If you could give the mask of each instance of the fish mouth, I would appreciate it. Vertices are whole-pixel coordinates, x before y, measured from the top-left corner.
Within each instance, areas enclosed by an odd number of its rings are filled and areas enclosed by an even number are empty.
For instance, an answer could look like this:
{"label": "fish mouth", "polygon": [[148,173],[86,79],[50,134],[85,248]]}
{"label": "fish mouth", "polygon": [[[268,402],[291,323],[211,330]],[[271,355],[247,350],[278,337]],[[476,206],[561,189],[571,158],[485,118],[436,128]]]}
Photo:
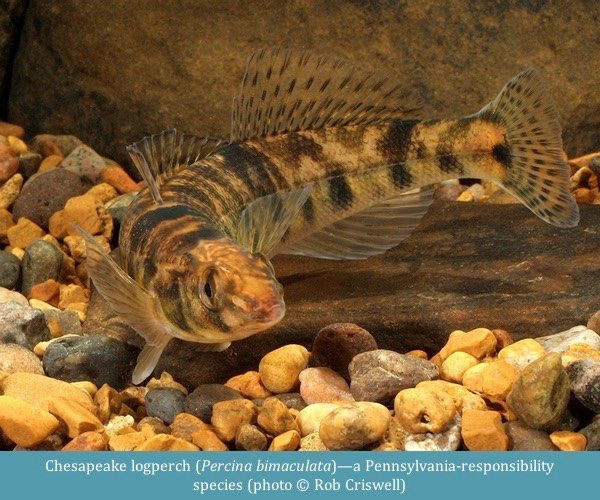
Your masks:
{"label": "fish mouth", "polygon": [[285,303],[279,299],[273,299],[262,305],[262,307],[258,308],[252,313],[251,318],[256,321],[266,323],[271,326],[279,322],[284,317],[286,308],[285,307]]}

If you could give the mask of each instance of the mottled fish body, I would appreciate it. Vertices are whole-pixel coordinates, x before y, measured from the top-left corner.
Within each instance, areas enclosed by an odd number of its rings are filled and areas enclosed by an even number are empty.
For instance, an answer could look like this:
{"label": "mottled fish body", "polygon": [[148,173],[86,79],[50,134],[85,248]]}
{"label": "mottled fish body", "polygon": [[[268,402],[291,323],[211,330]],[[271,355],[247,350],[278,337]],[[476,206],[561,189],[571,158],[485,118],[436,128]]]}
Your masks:
{"label": "mottled fish body", "polygon": [[147,341],[133,376],[134,384],[143,381],[152,371],[171,337],[205,344],[209,350],[224,350],[231,342],[264,330],[279,322],[285,313],[282,290],[267,259],[280,252],[332,259],[363,259],[394,247],[415,228],[433,200],[432,184],[455,177],[492,179],[516,196],[543,220],[560,227],[571,227],[578,223],[578,208],[569,192],[568,169],[564,160],[557,113],[535,70],[525,70],[506,85],[497,98],[475,115],[455,120],[416,120],[419,100],[401,90],[392,79],[363,70],[347,62],[291,51],[263,50],[250,57],[240,93],[234,103],[232,134],[229,142],[177,134],[174,130],[148,137],[127,149],[147,184],[128,209],[119,234],[120,266],[88,236],[88,269],[94,283],[115,311]]}

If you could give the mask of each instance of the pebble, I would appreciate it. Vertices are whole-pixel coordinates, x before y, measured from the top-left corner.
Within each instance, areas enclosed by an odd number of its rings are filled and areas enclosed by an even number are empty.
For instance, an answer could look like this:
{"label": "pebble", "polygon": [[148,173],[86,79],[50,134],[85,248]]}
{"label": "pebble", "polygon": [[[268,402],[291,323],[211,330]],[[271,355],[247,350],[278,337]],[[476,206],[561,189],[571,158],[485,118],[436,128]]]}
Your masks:
{"label": "pebble", "polygon": [[457,414],[451,424],[443,431],[439,433],[431,433],[407,434],[404,438],[404,444],[403,449],[406,451],[455,451],[459,448],[462,441],[461,430],[461,417]]}
{"label": "pebble", "polygon": [[0,186],[0,209],[7,209],[12,206],[17,199],[21,190],[23,183],[23,177],[20,173],[16,173],[16,174],[9,178],[5,183]]}
{"label": "pebble", "polygon": [[441,379],[449,382],[460,383],[462,380],[464,373],[470,368],[480,363],[478,359],[470,354],[461,351],[457,351],[449,355],[443,362],[441,366],[439,375]]}
{"label": "pebble", "polygon": [[483,393],[483,373],[486,369],[488,363],[480,363],[470,368],[463,373],[462,385],[469,390],[474,392]]}
{"label": "pebble", "polygon": [[513,357],[517,357],[525,355],[532,355],[534,360],[543,356],[547,353],[540,343],[533,339],[529,338],[526,338],[515,342],[499,350],[497,357],[501,360],[504,360]]}
{"label": "pebble", "polygon": [[[306,402],[302,398],[300,394],[296,392],[276,394],[272,396],[276,398],[282,402],[290,409],[300,411],[307,406]],[[256,405],[260,407],[266,398],[261,399],[257,399],[253,400]]]}
{"label": "pebble", "polygon": [[51,334],[53,338],[61,337],[65,335],[82,335],[82,329],[81,322],[78,315],[75,311],[64,311],[49,309],[43,311],[45,317]]}
{"label": "pebble", "polygon": [[587,323],[587,328],[593,331],[598,334],[600,334],[600,310],[591,316]]}
{"label": "pebble", "polygon": [[324,445],[331,450],[359,450],[381,439],[387,430],[391,420],[390,411],[384,406],[378,403],[370,402],[357,402],[341,406],[326,415],[320,423],[319,435]]}
{"label": "pebble", "polygon": [[596,418],[589,424],[577,432],[585,436],[587,442],[586,447],[586,451],[600,451],[600,419]]}
{"label": "pebble", "polygon": [[61,164],[62,168],[69,170],[75,173],[80,177],[91,184],[97,184],[100,180],[101,171],[107,166],[105,160],[94,150],[85,144],[81,144],[73,149],[64,159]]}
{"label": "pebble", "polygon": [[586,344],[572,344],[569,349],[561,354],[562,363],[565,368],[576,361],[584,360],[588,359],[591,360],[595,360],[600,362],[600,350],[593,348]]}
{"label": "pebble", "polygon": [[136,447],[135,451],[191,451],[199,451],[199,447],[187,441],[175,437],[171,435],[163,434],[159,434],[147,440],[146,440]]}
{"label": "pebble", "polygon": [[444,392],[450,396],[453,400],[456,410],[460,412],[464,408],[486,409],[485,401],[479,395],[475,394],[463,386],[459,384],[441,380],[435,380],[433,381],[423,381],[416,386],[417,389],[440,391]]}
{"label": "pebble", "polygon": [[25,135],[25,130],[21,126],[14,124],[8,122],[0,121],[0,135],[5,137],[12,136],[19,137],[17,138],[23,139]]}
{"label": "pebble", "polygon": [[149,439],[159,434],[171,434],[170,429],[163,421],[158,418],[149,416],[143,418],[139,421],[135,427],[140,432],[148,439]]}
{"label": "pebble", "polygon": [[244,397],[250,399],[259,399],[268,397],[273,394],[265,387],[260,378],[260,374],[256,371],[248,371],[243,374],[232,377],[225,384],[225,386],[229,387],[239,392]]}
{"label": "pebble", "polygon": [[203,451],[228,451],[229,449],[227,445],[221,441],[215,433],[210,428],[206,428],[195,432],[192,436],[192,442],[196,445]]}
{"label": "pebble", "polygon": [[30,350],[17,344],[7,343],[0,343],[0,370],[9,373],[21,372],[34,373],[43,375],[44,371],[41,362],[37,356]]}
{"label": "pebble", "polygon": [[184,402],[184,411],[197,417],[207,424],[211,422],[212,412],[213,405],[218,402],[235,399],[243,399],[242,395],[236,391],[230,388],[220,384],[201,384],[192,392],[187,396]]}
{"label": "pebble", "polygon": [[308,366],[309,352],[305,347],[295,344],[289,344],[268,353],[260,360],[258,372],[265,387],[270,391],[274,393],[284,393],[289,392],[295,389],[299,386],[299,373]]}
{"label": "pebble", "polygon": [[51,243],[43,240],[37,240],[27,246],[22,262],[22,274],[21,293],[27,297],[35,285],[51,279],[58,281],[63,258],[62,252]]}
{"label": "pebble", "polygon": [[38,225],[28,219],[21,217],[14,226],[10,227],[7,231],[7,236],[10,246],[16,247],[24,249],[31,243],[45,235],[45,231]]}
{"label": "pebble", "polygon": [[113,338],[97,336],[71,336],[59,339],[48,346],[44,354],[43,360],[44,368],[48,376],[69,382],[83,380],[90,381],[99,387],[106,383],[115,389],[124,388],[130,384],[132,371],[135,366],[139,349]]}
{"label": "pebble", "polygon": [[21,263],[20,259],[11,253],[4,251],[0,251],[0,287],[7,289],[11,289],[16,288],[20,278],[21,270]]}
{"label": "pebble", "polygon": [[561,359],[559,353],[550,353],[527,366],[516,381],[506,399],[509,407],[524,423],[533,428],[549,431],[554,431],[563,418],[566,411],[570,395],[569,378],[561,363]]}
{"label": "pebble", "polygon": [[521,372],[517,367],[503,361],[494,361],[496,362],[487,363],[482,373],[482,392],[488,395],[504,400],[510,391],[513,385],[518,378]]}
{"label": "pebble", "polygon": [[30,148],[45,157],[53,154],[63,156],[65,156],[72,152],[74,148],[82,144],[82,141],[76,137],[71,135],[62,135],[40,134],[33,137],[29,142]]}
{"label": "pebble", "polygon": [[145,397],[145,403],[147,415],[158,418],[168,425],[172,423],[177,415],[184,411],[184,406],[185,394],[176,389],[170,388],[156,388],[148,391]]}
{"label": "pebble", "polygon": [[561,451],[582,451],[586,450],[587,440],[586,436],[578,432],[566,431],[556,431],[551,433],[549,437],[552,443]]}
{"label": "pebble", "polygon": [[9,145],[2,142],[0,142],[0,183],[5,182],[19,170],[19,160],[14,154]]}
{"label": "pebble", "polygon": [[100,179],[102,182],[112,186],[121,194],[140,191],[140,189],[138,185],[121,166],[106,166],[100,173]]}
{"label": "pebble", "polygon": [[93,431],[89,431],[81,434],[76,437],[68,443],[62,448],[62,451],[108,451],[108,437],[103,433]]}
{"label": "pebble", "polygon": [[58,167],[64,158],[62,155],[53,154],[43,158],[38,168],[38,173],[42,173]]}
{"label": "pebble", "polygon": [[326,403],[336,401],[354,401],[354,398],[346,381],[343,377],[330,368],[324,367],[317,367],[313,368],[306,368],[299,374],[300,386],[300,394],[303,400],[309,405],[316,403]]}
{"label": "pebble", "polygon": [[14,222],[13,220],[12,213],[4,208],[0,208],[0,243],[4,244],[8,244],[7,232],[10,227],[14,226]]}
{"label": "pebble", "polygon": [[130,433],[110,436],[108,444],[110,451],[132,451],[142,444],[146,441],[146,437],[140,432],[134,432]]}
{"label": "pebble", "polygon": [[497,345],[496,337],[491,330],[484,328],[479,328],[466,332],[459,330],[454,331],[450,334],[447,342],[439,353],[443,361],[451,354],[455,352],[460,351],[470,354],[479,359],[483,358],[494,353]]}
{"label": "pebble", "polygon": [[70,438],[74,438],[85,432],[92,431],[99,432],[104,431],[104,427],[101,421],[90,411],[78,403],[67,399],[63,397],[55,397],[48,400],[48,411],[56,417],[61,422],[67,427],[67,434]]}
{"label": "pebble", "polygon": [[37,343],[50,339],[50,335],[43,312],[25,305],[15,302],[7,302],[5,303],[0,303],[0,343],[10,343],[17,344],[28,349],[32,349]]}
{"label": "pebble", "polygon": [[299,451],[328,451],[327,447],[323,443],[318,433],[314,433],[307,436],[301,438],[300,443]]}
{"label": "pebble", "polygon": [[291,430],[286,432],[275,437],[272,441],[268,449],[270,451],[293,451],[297,450],[300,444],[300,436],[298,432],[294,430]]}
{"label": "pebble", "polygon": [[99,184],[92,186],[87,192],[87,194],[94,196],[100,200],[103,204],[107,203],[118,196],[117,190],[109,184],[103,182]]}
{"label": "pebble", "polygon": [[595,413],[600,415],[600,361],[593,359],[583,359],[571,363],[566,369],[570,381],[572,393],[579,402]]}
{"label": "pebble", "polygon": [[311,434],[319,432],[320,424],[324,417],[332,411],[338,408],[341,405],[334,403],[313,403],[308,406],[299,412],[299,415],[295,418],[302,436],[307,436]]}
{"label": "pebble", "polygon": [[49,279],[41,283],[35,284],[31,289],[27,297],[29,299],[34,299],[43,301],[53,306],[58,307],[59,303],[59,297],[60,285],[55,279]]}
{"label": "pebble", "polygon": [[[16,291],[10,290],[6,288],[0,287],[0,303],[16,302],[25,306],[29,306],[29,300],[20,293]],[[0,268],[0,273],[2,272]]]}
{"label": "pebble", "polygon": [[166,372],[162,372],[159,379],[151,378],[146,385],[147,389],[168,388],[175,389],[181,392],[186,396],[189,394],[189,391],[181,384],[175,381],[170,373]]}
{"label": "pebble", "polygon": [[237,430],[235,438],[235,449],[242,451],[263,451],[267,450],[268,441],[266,436],[256,425],[248,423],[244,423]]}
{"label": "pebble", "polygon": [[276,436],[290,430],[294,430],[299,431],[296,421],[285,404],[275,397],[270,397],[265,399],[258,411],[257,424],[265,431],[272,436]]}
{"label": "pebble", "polygon": [[123,429],[131,428],[135,425],[135,421],[132,415],[114,415],[105,425],[105,432],[108,437],[111,437],[119,434],[125,430]]}
{"label": "pebble", "polygon": [[195,416],[185,412],[177,415],[169,427],[171,435],[191,442],[193,434],[199,431],[209,429],[210,431],[210,426]]}
{"label": "pebble", "polygon": [[475,410],[465,410],[462,415],[462,426],[461,433],[465,446],[471,451],[507,451],[509,444],[509,439],[503,428],[502,422],[502,418],[499,412],[488,410],[489,411]]}
{"label": "pebble", "polygon": [[[97,235],[102,234],[110,239],[113,225],[111,216],[106,210],[102,202],[94,196],[89,194],[84,194],[69,199],[66,203],[63,210],[64,218],[67,223],[74,224],[80,227],[92,235]],[[76,234],[74,229],[67,225],[67,231],[71,234]]]}
{"label": "pebble", "polygon": [[42,156],[37,153],[29,151],[26,151],[19,153],[18,157],[19,163],[19,170],[22,175],[27,179],[31,177],[37,172],[39,171],[39,168],[42,162]]}
{"label": "pebble", "polygon": [[13,214],[16,220],[21,217],[25,217],[48,231],[50,217],[56,212],[63,209],[69,199],[83,194],[88,187],[77,174],[62,168],[58,168],[37,174],[29,179],[23,187],[13,206]]}
{"label": "pebble", "polygon": [[364,352],[354,357],[349,366],[349,371],[351,379],[351,390],[356,400],[377,402],[386,404],[394,398],[399,391],[406,388],[415,387],[419,382],[438,378],[438,368],[431,362],[417,357],[403,354],[388,350],[379,349],[374,351]]}
{"label": "pebble", "polygon": [[378,348],[375,338],[366,330],[352,323],[334,323],[323,328],[318,332],[313,342],[311,349],[311,354],[310,365],[317,367],[326,367],[330,368],[341,375],[344,379],[349,380],[348,365],[355,356],[363,352],[372,351]]}
{"label": "pebble", "polygon": [[38,445],[59,428],[59,421],[50,413],[30,403],[5,394],[0,396],[0,427],[10,440],[16,444],[25,448],[29,448]]}
{"label": "pebble", "polygon": [[88,393],[66,382],[58,380],[46,376],[30,373],[18,372],[9,375],[0,382],[0,389],[4,395],[9,395],[32,404],[46,410],[48,409],[48,403],[51,398],[55,396],[60,396],[80,404],[85,407],[93,406],[93,401]]}
{"label": "pebble", "polygon": [[529,427],[525,424],[519,421],[511,421],[504,423],[504,428],[505,432],[509,438],[509,445],[508,449],[511,451],[554,451],[557,449],[546,432]]}
{"label": "pebble", "polygon": [[444,431],[454,418],[457,410],[453,398],[444,391],[432,388],[409,388],[399,392],[395,398],[394,403],[395,416],[403,427],[410,433],[414,434],[431,432],[432,433],[438,433]]}
{"label": "pebble", "polygon": [[231,442],[235,439],[239,427],[244,424],[251,424],[255,422],[257,417],[258,409],[256,405],[247,399],[235,399],[233,400],[217,402],[213,407],[211,423],[215,432],[221,441],[226,443]]}
{"label": "pebble", "polygon": [[544,348],[546,352],[555,352],[562,353],[568,350],[574,344],[586,344],[596,349],[600,349],[600,335],[593,330],[583,325],[579,325],[563,332],[548,336],[536,338],[535,340]]}

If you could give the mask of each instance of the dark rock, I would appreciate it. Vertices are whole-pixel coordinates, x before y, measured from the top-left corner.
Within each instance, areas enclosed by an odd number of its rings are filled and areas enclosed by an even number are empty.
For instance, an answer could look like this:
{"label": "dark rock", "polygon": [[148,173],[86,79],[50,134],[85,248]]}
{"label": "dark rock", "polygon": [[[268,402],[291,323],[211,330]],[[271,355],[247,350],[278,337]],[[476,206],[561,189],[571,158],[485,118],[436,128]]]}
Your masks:
{"label": "dark rock", "polygon": [[26,182],[13,207],[13,217],[16,222],[21,217],[25,217],[39,225],[47,231],[50,216],[59,210],[63,209],[66,203],[71,198],[83,194],[89,186],[75,173],[62,168],[55,168],[35,175]]}
{"label": "dark rock", "polygon": [[316,367],[329,367],[344,377],[349,381],[348,365],[355,356],[360,353],[377,349],[377,343],[374,337],[366,330],[352,323],[336,323],[325,327],[320,330],[315,338],[311,350],[310,365]]}
{"label": "dark rock", "polygon": [[58,279],[63,258],[62,252],[54,245],[44,240],[38,239],[33,242],[26,247],[24,256],[22,262],[22,273],[21,292],[24,296],[28,295],[34,285],[41,283],[49,279],[59,280]]}
{"label": "dark rock", "polygon": [[42,157],[39,153],[35,153],[30,151],[26,151],[19,155],[19,171],[25,179],[32,177],[37,171],[42,161]]}
{"label": "dark rock", "polygon": [[525,367],[513,385],[506,399],[510,409],[527,425],[535,429],[545,430],[550,432],[557,429],[564,418],[567,410],[570,394],[569,378],[562,365],[561,358],[558,353],[552,353],[544,356]]}
{"label": "dark rock", "polygon": [[[6,72],[11,70],[11,60],[16,50],[23,16],[28,2],[21,0],[7,0],[0,3],[0,101],[4,103],[5,94],[7,90],[6,85],[10,80]],[[0,114],[4,115],[4,104],[0,105]]]}
{"label": "dark rock", "polygon": [[509,451],[557,451],[558,449],[552,442],[546,432],[531,428],[519,421],[512,421],[504,423],[504,428],[505,432],[509,438]]}
{"label": "dark rock", "polygon": [[82,145],[83,143],[79,138],[72,135],[62,135],[40,134],[35,136],[29,141],[29,145],[32,150],[39,153],[43,156],[56,155],[66,157],[78,146]]}
{"label": "dark rock", "polygon": [[571,383],[571,390],[576,399],[586,407],[595,413],[600,415],[600,361],[593,359],[583,359],[571,363],[566,369],[568,375]]}
{"label": "dark rock", "polygon": [[0,370],[9,373],[22,372],[35,373],[40,375],[44,375],[44,371],[40,359],[29,349],[17,344],[7,343],[8,344],[0,343]]}
{"label": "dark rock", "polygon": [[9,252],[4,251],[0,251],[0,286],[9,289],[15,289],[18,283],[21,271],[21,262],[18,257]]}
{"label": "dark rock", "polygon": [[181,391],[171,388],[157,388],[149,390],[145,397],[145,404],[148,416],[159,418],[167,425],[171,424],[177,415],[184,411],[184,401],[186,397]]}
{"label": "dark rock", "polygon": [[121,389],[131,384],[131,377],[138,353],[137,349],[117,340],[106,337],[86,337],[77,336],[60,338],[48,346],[43,358],[44,368],[48,376],[69,382],[85,380],[90,381],[98,387],[107,384],[116,389]]}
{"label": "dark rock", "polygon": [[9,302],[5,303],[0,303],[0,343],[14,343],[26,348],[31,349],[39,342],[49,340],[50,334],[44,315],[41,310],[32,308],[28,306],[15,302]]}
{"label": "dark rock", "polygon": [[199,418],[206,423],[210,424],[212,415],[212,406],[217,402],[235,399],[243,399],[243,397],[235,390],[220,384],[203,384],[199,386],[185,398],[184,407],[185,412],[193,415]]}
{"label": "dark rock", "polygon": [[419,382],[437,379],[439,375],[438,367],[429,361],[410,355],[406,355],[387,350],[380,349],[359,354],[352,360],[349,366],[349,371],[351,382],[350,387],[352,393],[357,401],[369,401],[385,404],[390,402],[403,389],[415,387]]}
{"label": "dark rock", "polygon": [[600,451],[600,419],[594,419],[590,424],[583,428],[577,431],[587,437],[586,451]]}

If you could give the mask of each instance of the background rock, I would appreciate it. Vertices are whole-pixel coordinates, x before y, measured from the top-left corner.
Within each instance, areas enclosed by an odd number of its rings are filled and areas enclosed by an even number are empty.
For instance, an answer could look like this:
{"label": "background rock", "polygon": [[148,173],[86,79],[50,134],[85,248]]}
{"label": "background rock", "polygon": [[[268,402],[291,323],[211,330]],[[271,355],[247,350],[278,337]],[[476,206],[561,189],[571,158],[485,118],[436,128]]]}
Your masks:
{"label": "background rock", "polygon": [[[337,262],[289,256],[275,257],[273,264],[285,291],[287,313],[279,326],[235,343],[223,353],[203,353],[192,343],[172,339],[161,358],[155,373],[166,371],[189,388],[201,383],[224,382],[233,376],[256,368],[262,356],[283,345],[294,343],[310,347],[318,331],[325,325],[350,321],[368,330],[376,338],[379,348],[404,352],[420,348],[432,355],[440,350],[453,330],[468,330],[484,326],[507,330],[515,340],[560,332],[585,322],[598,308],[597,241],[589,235],[600,227],[600,213],[595,206],[581,206],[581,222],[578,227],[566,230],[547,225],[521,206],[435,202],[414,234],[398,246],[384,254],[363,261]],[[86,335],[110,335],[141,346],[143,340],[116,317],[95,291],[83,329]]]}
{"label": "background rock", "polygon": [[9,82],[10,72],[9,67],[15,52],[19,29],[21,24],[27,1],[25,0],[6,0],[0,3],[0,114],[4,114],[5,102],[4,97],[7,86]]}
{"label": "background rock", "polygon": [[417,90],[425,100],[424,117],[447,117],[474,113],[494,97],[507,80],[527,66],[538,67],[557,103],[565,123],[565,141],[570,156],[599,149],[600,73],[589,66],[600,51],[596,0],[575,0],[566,6],[559,2],[440,2],[436,0],[401,2],[318,0],[310,2],[281,2],[274,0],[214,2],[154,2],[109,0],[101,2],[82,2],[74,0],[29,0],[14,69],[9,98],[9,119],[24,126],[30,136],[40,132],[73,133],[102,154],[125,162],[125,145],[171,125],[200,135],[229,136],[231,99],[238,89],[247,57],[255,50],[268,46],[295,47],[347,58],[377,69],[391,68],[401,84]]}

